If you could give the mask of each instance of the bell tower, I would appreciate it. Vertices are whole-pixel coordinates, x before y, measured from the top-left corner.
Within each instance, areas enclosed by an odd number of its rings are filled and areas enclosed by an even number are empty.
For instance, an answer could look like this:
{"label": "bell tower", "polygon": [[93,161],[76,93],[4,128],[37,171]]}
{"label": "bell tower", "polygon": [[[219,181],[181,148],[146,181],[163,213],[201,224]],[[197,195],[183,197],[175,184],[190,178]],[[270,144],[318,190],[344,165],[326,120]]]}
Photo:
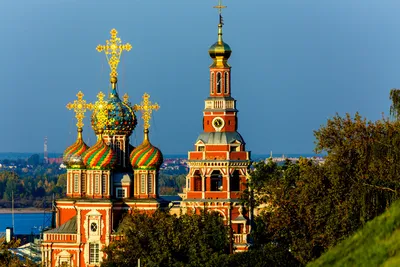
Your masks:
{"label": "bell tower", "polygon": [[210,82],[209,95],[205,102],[205,107],[203,111],[203,131],[196,140],[193,151],[188,151],[188,165],[190,169],[186,181],[186,190],[182,204],[188,213],[199,213],[205,209],[213,210],[219,212],[227,225],[231,226],[235,249],[239,251],[247,249],[247,235],[250,229],[248,211],[244,210],[240,203],[240,196],[246,188],[246,181],[248,177],[248,170],[251,163],[250,152],[246,150],[246,143],[238,131],[238,123],[236,101],[231,95],[231,67],[228,62],[232,52],[230,46],[223,41],[223,26],[222,9],[226,7],[219,2],[218,8],[219,14],[218,35],[217,40],[209,49],[209,55],[213,61],[210,67]]}

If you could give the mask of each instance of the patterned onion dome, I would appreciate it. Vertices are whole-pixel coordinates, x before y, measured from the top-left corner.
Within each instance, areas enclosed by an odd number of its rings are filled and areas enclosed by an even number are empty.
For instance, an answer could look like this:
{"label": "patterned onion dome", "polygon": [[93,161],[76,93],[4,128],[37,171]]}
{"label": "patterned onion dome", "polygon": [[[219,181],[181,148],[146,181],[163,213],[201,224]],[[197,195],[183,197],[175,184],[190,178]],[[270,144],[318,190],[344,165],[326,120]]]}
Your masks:
{"label": "patterned onion dome", "polygon": [[[132,108],[129,104],[129,102],[121,101],[115,89],[113,89],[108,100],[106,101],[104,106],[107,110],[106,112],[105,125],[103,128],[103,135],[130,135],[134,129],[137,123],[136,117]],[[96,133],[99,129],[98,125],[100,125],[99,121],[102,117],[97,115],[101,112],[95,109],[92,115],[92,126]]]}
{"label": "patterned onion dome", "polygon": [[63,158],[64,163],[69,167],[74,166],[79,167],[83,167],[82,160],[82,154],[89,148],[84,142],[82,138],[82,131],[78,131],[78,137],[75,143],[70,146],[64,151]]}
{"label": "patterned onion dome", "polygon": [[148,129],[146,133],[145,131],[145,138],[142,144],[135,148],[130,155],[131,163],[134,169],[159,169],[159,168],[163,162],[163,156],[160,150],[152,145],[149,141],[148,138],[147,133],[148,135]]}
{"label": "patterned onion dome", "polygon": [[111,169],[116,165],[117,161],[117,155],[110,147],[106,145],[102,139],[99,139],[95,145],[90,148],[82,155],[83,161],[87,168],[92,169]]}

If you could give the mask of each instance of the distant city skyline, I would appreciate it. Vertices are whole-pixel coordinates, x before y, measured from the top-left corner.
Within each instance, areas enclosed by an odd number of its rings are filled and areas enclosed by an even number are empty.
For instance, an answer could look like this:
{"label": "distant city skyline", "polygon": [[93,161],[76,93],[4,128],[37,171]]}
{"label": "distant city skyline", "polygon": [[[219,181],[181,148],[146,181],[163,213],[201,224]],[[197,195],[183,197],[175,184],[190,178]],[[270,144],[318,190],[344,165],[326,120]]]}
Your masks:
{"label": "distant city skyline", "polygon": [[[116,28],[123,42],[130,42],[133,47],[131,51],[122,55],[119,71],[119,94],[129,93],[131,104],[139,103],[144,92],[150,93],[152,100],[161,106],[151,123],[150,140],[165,154],[186,154],[193,146],[202,129],[202,113],[209,90],[209,67],[211,60],[208,55],[208,49],[217,39],[218,11],[212,8],[219,2],[215,0],[172,1],[154,0],[119,1],[112,6],[108,1],[27,0],[0,2],[0,27],[2,59],[0,66],[1,95],[0,100],[0,152],[42,152],[44,139],[47,135],[49,153],[60,153],[77,139],[74,114],[65,108],[66,104],[74,100],[78,91],[83,91],[86,101],[95,102],[98,91],[109,92],[109,70],[104,54],[97,53],[96,46],[105,42],[112,28]],[[232,68],[232,94],[239,110],[239,130],[252,154],[291,154],[312,153],[314,148],[313,132],[334,115],[358,112],[372,121],[389,115],[389,90],[400,86],[399,70],[400,20],[397,14],[400,2],[364,0],[325,2],[310,0],[300,2],[276,0],[269,1],[257,0],[249,2],[224,0],[224,41],[230,45],[233,51],[230,61]],[[83,136],[90,146],[96,142],[90,125],[90,113],[86,113]],[[137,113],[139,123],[131,137],[131,143],[136,146],[142,142],[142,123]]]}

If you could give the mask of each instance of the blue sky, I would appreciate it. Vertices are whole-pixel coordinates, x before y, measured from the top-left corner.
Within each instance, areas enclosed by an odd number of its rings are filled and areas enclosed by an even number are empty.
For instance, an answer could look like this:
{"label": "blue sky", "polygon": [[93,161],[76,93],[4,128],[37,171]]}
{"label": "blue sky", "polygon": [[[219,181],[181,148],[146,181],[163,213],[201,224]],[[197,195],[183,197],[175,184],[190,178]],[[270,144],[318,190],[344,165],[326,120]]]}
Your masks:
{"label": "blue sky", "polygon": [[[132,103],[140,103],[143,92],[148,92],[161,107],[151,124],[151,141],[166,154],[185,153],[193,148],[193,144],[202,130],[202,112],[205,99],[208,95],[209,77],[208,70],[211,60],[208,55],[208,47],[216,41],[218,16],[214,7],[218,0],[118,0],[114,1],[90,0],[14,0],[0,2],[0,85],[0,152],[42,152],[44,136],[48,137],[49,152],[61,152],[76,139],[76,130],[73,113],[65,108],[66,104],[74,99],[77,92],[82,89],[88,101],[94,101],[98,91],[109,91],[109,71],[105,56],[94,49],[106,41],[112,28],[116,28],[123,41],[133,44],[133,50],[124,54],[119,69],[119,91],[122,96],[127,91]],[[227,0],[223,3],[229,7],[224,12],[224,39],[233,50],[230,62],[232,66],[232,95],[238,100],[239,118],[239,131],[247,142],[247,148],[254,153],[311,153],[314,147],[313,132],[337,112],[341,114],[359,112],[370,120],[378,120],[390,110],[389,92],[391,88],[400,87],[399,65],[400,33],[399,1],[353,0],[321,1],[257,0],[249,1]],[[88,118],[85,122],[84,137],[91,145],[95,142]],[[140,123],[130,140],[133,145],[140,143],[143,137]]]}

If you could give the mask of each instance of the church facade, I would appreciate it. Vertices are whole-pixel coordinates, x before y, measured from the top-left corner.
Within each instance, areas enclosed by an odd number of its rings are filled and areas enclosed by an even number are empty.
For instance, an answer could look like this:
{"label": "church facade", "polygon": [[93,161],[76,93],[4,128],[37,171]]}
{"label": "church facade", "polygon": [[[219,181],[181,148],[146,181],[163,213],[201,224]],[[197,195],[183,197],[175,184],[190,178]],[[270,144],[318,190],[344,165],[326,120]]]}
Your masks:
{"label": "church facade", "polygon": [[[231,230],[232,250],[238,252],[247,250],[251,216],[241,204],[240,198],[246,187],[246,182],[251,161],[250,152],[246,150],[246,143],[238,131],[238,122],[236,102],[231,93],[231,68],[228,61],[232,51],[222,38],[223,21],[220,13],[217,42],[209,48],[209,54],[213,61],[210,67],[210,84],[203,114],[203,131],[195,142],[193,151],[188,152],[189,171],[181,203],[174,207],[158,196],[158,172],[164,158],[160,150],[151,144],[149,136],[150,120],[152,112],[160,107],[150,102],[150,95],[144,94],[141,105],[131,105],[126,93],[121,100],[117,86],[118,78],[117,68],[122,52],[131,50],[131,44],[122,44],[115,28],[111,32],[111,39],[107,40],[105,45],[98,45],[97,50],[105,53],[111,70],[110,77],[110,91],[108,96],[100,92],[95,103],[87,103],[82,92],[78,92],[76,101],[68,104],[67,108],[74,111],[77,122],[77,140],[65,150],[63,157],[67,168],[67,198],[56,200],[56,227],[44,232],[41,246],[43,266],[99,266],[104,256],[102,249],[118,238],[118,225],[123,215],[135,209],[144,212],[153,212],[158,209],[168,209],[175,214],[199,214],[205,211],[217,211]],[[91,111],[91,125],[98,141],[90,148],[83,140],[83,120],[87,111]],[[130,137],[137,124],[136,112],[142,112],[144,136],[143,142],[135,148],[130,145]]]}
{"label": "church facade", "polygon": [[[43,266],[99,266],[104,255],[102,249],[118,237],[117,232],[119,222],[124,214],[134,209],[151,212],[164,207],[168,204],[158,197],[158,172],[163,160],[163,156],[160,150],[151,144],[149,138],[149,123],[151,112],[158,109],[159,105],[150,103],[149,94],[144,94],[142,104],[131,106],[127,95],[120,99],[117,88],[117,68],[120,56],[123,50],[130,50],[130,44],[122,44],[117,36],[117,32],[114,28],[111,32],[111,39],[107,41],[106,45],[96,47],[99,52],[105,52],[111,69],[110,79],[111,85],[111,91],[107,99],[101,91],[98,95],[98,99],[94,104],[85,102],[83,93],[79,92],[75,101],[66,107],[75,111],[77,122],[77,141],[65,150],[63,157],[67,167],[67,188],[66,199],[56,200],[56,228],[44,232],[41,248]],[[92,110],[91,121],[92,127],[97,137],[97,141],[92,147],[88,147],[84,142],[82,137],[83,119],[87,110]],[[129,138],[137,123],[135,111],[141,111],[144,122],[144,140],[136,149],[130,145]]]}

